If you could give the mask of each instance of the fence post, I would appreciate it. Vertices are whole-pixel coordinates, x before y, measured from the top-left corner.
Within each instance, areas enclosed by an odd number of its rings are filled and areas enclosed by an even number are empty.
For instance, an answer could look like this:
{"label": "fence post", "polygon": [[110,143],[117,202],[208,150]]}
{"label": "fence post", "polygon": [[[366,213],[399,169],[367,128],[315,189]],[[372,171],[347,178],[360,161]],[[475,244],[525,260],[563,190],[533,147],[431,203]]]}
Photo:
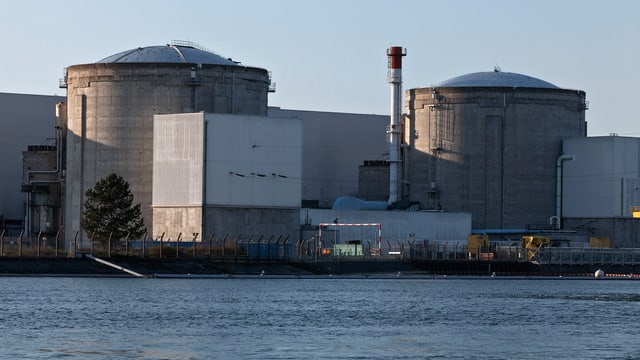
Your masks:
{"label": "fence post", "polygon": [[[261,253],[260,244],[264,236],[265,235],[261,235],[258,240],[257,243],[257,253],[258,261],[262,260],[261,259]],[[250,246],[248,246],[248,255],[250,255]]]}
{"label": "fence post", "polygon": [[224,257],[226,253],[225,251],[226,245],[226,241],[228,237],[228,234],[225,234],[222,240],[222,251],[221,253],[223,257]]}
{"label": "fence post", "polygon": [[54,252],[56,259],[58,256],[59,238],[60,234],[60,230],[58,230],[56,234],[55,241],[55,248]]}
{"label": "fence post", "polygon": [[21,230],[18,240],[19,242],[19,257],[22,257],[22,246],[24,230],[25,229]]}
{"label": "fence post", "polygon": [[[77,244],[77,239],[79,234],[79,230],[78,232],[77,230],[74,236],[74,240],[72,244],[73,248],[72,251],[74,259],[76,256]],[[93,246],[92,248],[92,253],[93,251]]]}
{"label": "fence post", "polygon": [[271,243],[274,237],[274,235],[273,235],[268,239],[267,248],[267,252],[268,250],[267,256],[267,260],[270,261],[271,259],[271,247],[272,243]]}
{"label": "fence post", "polygon": [[165,235],[165,233],[164,231],[161,235],[160,240],[160,246],[159,255],[159,259],[162,259],[163,242],[163,239]]}
{"label": "fence post", "polygon": [[39,231],[37,237],[36,242],[37,240],[37,256],[39,259],[40,255],[40,245],[41,231]]}
{"label": "fence post", "polygon": [[147,234],[147,230],[145,227],[144,236],[143,234],[142,249],[142,256],[144,259],[145,255],[145,247]]}
{"label": "fence post", "polygon": [[453,260],[457,260],[458,246],[459,244],[460,243],[456,242],[453,249]]}
{"label": "fence post", "polygon": [[110,259],[111,255],[111,244],[112,236],[113,232],[110,232],[108,239],[108,256]]}
{"label": "fence post", "polygon": [[211,258],[212,252],[212,240],[215,235],[215,233],[208,238],[208,257]]}
{"label": "fence post", "polygon": [[125,240],[125,256],[128,256],[129,242],[130,232],[128,232],[126,237]]}
{"label": "fence post", "polygon": [[410,261],[413,260],[413,254],[414,248],[413,250],[413,245],[415,241],[416,240],[408,240],[409,250],[409,259]]}
{"label": "fence post", "polygon": [[195,260],[196,256],[196,240],[199,234],[200,233],[193,233],[192,248],[192,256]]}
{"label": "fence post", "polygon": [[1,234],[0,235],[0,256],[4,256],[4,251],[3,247],[4,241],[5,231],[7,230],[3,229]]}
{"label": "fence post", "polygon": [[181,237],[182,233],[180,232],[177,238],[176,245],[176,259],[180,258],[179,257],[179,249]]}
{"label": "fence post", "polygon": [[[284,239],[282,243],[283,245],[282,250],[283,258],[287,260],[291,259],[291,255],[293,254],[288,253],[287,248],[288,250],[287,243],[288,245],[289,235],[287,235]],[[295,258],[295,255],[294,256]]]}
{"label": "fence post", "polygon": [[422,255],[422,259],[425,260],[428,258],[428,240],[424,239],[426,240],[421,241],[423,242],[422,250],[421,251]]}

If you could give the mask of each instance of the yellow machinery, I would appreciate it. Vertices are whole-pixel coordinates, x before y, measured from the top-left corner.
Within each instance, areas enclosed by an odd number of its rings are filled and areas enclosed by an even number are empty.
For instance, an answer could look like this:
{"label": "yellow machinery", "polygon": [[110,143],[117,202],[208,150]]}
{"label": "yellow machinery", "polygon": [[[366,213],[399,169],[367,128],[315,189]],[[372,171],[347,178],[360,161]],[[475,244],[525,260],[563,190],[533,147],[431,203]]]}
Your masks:
{"label": "yellow machinery", "polygon": [[487,252],[489,249],[489,239],[488,235],[484,234],[472,234],[468,236],[466,248],[466,252],[469,258],[480,258],[480,254]]}
{"label": "yellow machinery", "polygon": [[549,236],[543,236],[535,235],[533,236],[522,236],[522,248],[526,251],[527,257],[529,261],[533,260],[539,250],[543,247],[550,246],[551,242]]}
{"label": "yellow machinery", "polygon": [[591,248],[610,248],[610,241],[608,237],[590,237],[589,239],[589,243]]}

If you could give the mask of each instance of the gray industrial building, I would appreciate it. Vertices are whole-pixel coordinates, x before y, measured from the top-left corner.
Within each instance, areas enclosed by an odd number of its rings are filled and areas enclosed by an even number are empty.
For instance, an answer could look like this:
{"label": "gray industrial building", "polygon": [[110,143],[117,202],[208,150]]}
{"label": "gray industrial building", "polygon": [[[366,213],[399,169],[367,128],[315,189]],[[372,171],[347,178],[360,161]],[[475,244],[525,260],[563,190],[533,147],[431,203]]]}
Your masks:
{"label": "gray industrial building", "polygon": [[601,136],[578,139],[568,139],[564,141],[563,146],[564,153],[572,155],[573,159],[564,163],[562,198],[562,217],[617,217],[632,216],[631,209],[640,205],[640,138],[613,136]]}
{"label": "gray industrial building", "polygon": [[[362,182],[363,178],[359,168],[366,161],[386,162],[388,158],[388,146],[386,140],[386,128],[389,122],[389,116],[378,115],[328,112],[294,110],[269,107],[268,114],[272,117],[301,119],[302,125],[302,141],[300,150],[302,154],[302,206],[314,208],[331,208],[335,200],[342,196],[358,196],[360,191],[367,188]],[[370,184],[383,182],[384,198],[388,197],[388,171],[387,175],[377,179]],[[368,195],[365,190],[363,194],[369,200],[378,200],[371,191]]]}
{"label": "gray industrial building", "polygon": [[640,194],[640,138],[613,136],[602,136],[579,139],[566,139],[563,144],[563,152],[573,159],[564,163],[562,179],[562,220],[565,228],[578,230],[592,236],[609,237],[613,247],[640,247]]}
{"label": "gray industrial building", "polygon": [[563,139],[586,137],[585,111],[587,107],[584,91],[562,89],[545,81],[521,74],[494,71],[468,74],[453,78],[430,87],[411,89],[406,92],[406,113],[403,154],[403,192],[408,200],[418,202],[423,209],[472,213],[474,229],[523,229],[532,224],[548,224],[550,218],[556,215],[556,162],[562,151]]}
{"label": "gray industrial building", "polygon": [[[49,172],[55,171],[56,163],[46,164],[33,164],[32,168],[27,165],[26,171],[32,170],[23,180],[23,152],[27,151],[31,145],[38,153],[56,157],[56,137],[61,134],[56,128],[56,122],[55,111],[57,103],[64,101],[65,97],[24,94],[0,93],[0,123],[2,127],[0,145],[0,162],[2,170],[0,174],[0,230],[5,229],[8,234],[16,235],[23,229],[27,214],[32,211],[50,211],[59,210],[60,203],[49,203],[41,191],[44,187],[33,188],[27,186],[32,182],[40,179],[43,174],[36,172],[41,170]],[[38,195],[27,198],[28,190],[39,190]],[[56,222],[51,218],[49,225],[58,226],[52,222]]]}

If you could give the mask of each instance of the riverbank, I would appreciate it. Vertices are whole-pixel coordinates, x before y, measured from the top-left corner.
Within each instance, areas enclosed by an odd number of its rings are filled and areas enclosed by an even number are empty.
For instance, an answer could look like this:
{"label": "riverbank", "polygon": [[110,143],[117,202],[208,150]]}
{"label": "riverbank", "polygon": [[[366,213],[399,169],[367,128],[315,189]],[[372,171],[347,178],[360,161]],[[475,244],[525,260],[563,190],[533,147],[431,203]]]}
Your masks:
{"label": "riverbank", "polygon": [[4,257],[0,258],[0,276],[132,276],[121,269],[123,268],[140,274],[145,277],[216,276],[230,276],[253,275],[269,276],[356,275],[382,275],[397,274],[421,276],[447,275],[470,276],[593,276],[594,272],[601,268],[608,274],[631,275],[640,273],[638,266],[620,264],[604,266],[596,264],[584,265],[545,266],[527,262],[503,261],[457,260],[428,260],[412,261],[405,259],[375,259],[326,258],[319,260],[278,260],[264,261],[235,258],[228,259],[190,258],[176,258],[157,259],[120,256],[121,257],[102,258],[116,266],[114,267],[99,263],[86,257],[70,258]]}

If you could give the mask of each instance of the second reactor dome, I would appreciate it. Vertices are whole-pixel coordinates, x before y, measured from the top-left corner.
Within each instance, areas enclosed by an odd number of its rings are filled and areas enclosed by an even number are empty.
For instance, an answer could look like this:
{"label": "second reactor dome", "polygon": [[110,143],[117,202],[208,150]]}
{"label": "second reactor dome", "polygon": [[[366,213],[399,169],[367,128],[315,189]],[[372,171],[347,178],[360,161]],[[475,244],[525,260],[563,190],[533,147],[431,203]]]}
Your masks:
{"label": "second reactor dome", "polygon": [[521,74],[516,73],[497,71],[478,72],[461,75],[444,81],[434,86],[437,87],[512,87],[531,88],[560,89],[555,85],[537,78]]}
{"label": "second reactor dome", "polygon": [[550,217],[558,213],[556,160],[561,153],[563,138],[586,137],[586,124],[585,117],[586,103],[584,91],[563,89],[545,81],[526,75],[497,71],[465,74],[426,88],[408,89],[406,96],[407,117],[404,129],[406,148],[403,165],[405,170],[404,193],[409,201],[420,202],[421,209],[471,213],[473,229],[523,229],[535,224],[547,224]]}

